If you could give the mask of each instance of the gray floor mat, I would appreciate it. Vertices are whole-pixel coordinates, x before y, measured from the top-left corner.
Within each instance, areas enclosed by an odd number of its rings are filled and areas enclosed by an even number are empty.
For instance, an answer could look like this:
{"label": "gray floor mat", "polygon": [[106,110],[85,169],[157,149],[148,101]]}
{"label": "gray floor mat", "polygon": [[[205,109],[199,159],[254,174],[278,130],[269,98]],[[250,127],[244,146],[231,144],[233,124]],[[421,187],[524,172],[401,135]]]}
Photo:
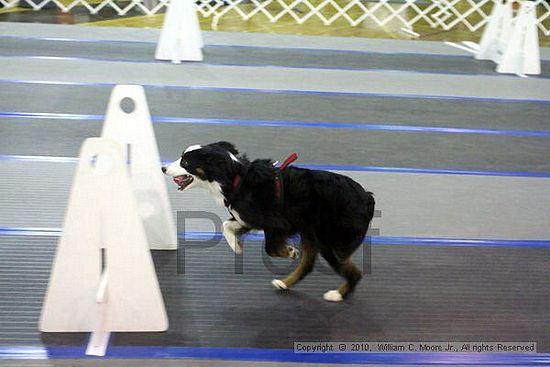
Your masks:
{"label": "gray floor mat", "polygon": [[[237,126],[212,126],[197,124],[154,124],[161,157],[171,161],[177,158],[187,146],[225,140],[233,142],[243,152],[248,152],[251,158],[272,158],[279,161],[295,150],[300,156],[300,163],[309,163],[395,167],[408,167],[440,169],[510,171],[550,172],[550,145],[547,137],[521,137],[449,134],[437,133],[431,134],[408,132],[368,131],[328,129],[286,128]],[[83,139],[100,135],[102,122],[92,121],[17,119],[0,119],[0,154],[65,156],[77,157]],[[344,141],[345,145],[337,144]]]}
{"label": "gray floor mat", "polygon": [[[209,91],[173,88],[161,88],[147,87],[146,92],[151,114],[158,116],[215,118],[261,120],[314,121],[392,124],[424,126],[522,130],[547,130],[550,119],[550,103],[498,101],[478,101],[454,99],[411,98],[341,95],[323,95],[229,91]],[[61,113],[84,114],[105,114],[107,104],[112,87],[104,86],[78,86],[72,85],[0,83],[0,112]]]}
{"label": "gray floor mat", "polygon": [[[212,46],[206,45],[204,49],[204,63],[219,65],[270,66],[359,70],[376,69],[458,74],[497,75],[494,63],[490,61],[482,61],[466,56],[443,56],[433,55],[368,53],[330,50],[315,50],[250,47]],[[156,45],[152,43],[96,42],[98,43],[45,40],[0,38],[0,55],[7,56],[28,56],[73,57],[101,60],[147,62],[155,62],[154,56]],[[541,61],[542,74],[537,77],[546,78],[550,76],[550,62]]]}

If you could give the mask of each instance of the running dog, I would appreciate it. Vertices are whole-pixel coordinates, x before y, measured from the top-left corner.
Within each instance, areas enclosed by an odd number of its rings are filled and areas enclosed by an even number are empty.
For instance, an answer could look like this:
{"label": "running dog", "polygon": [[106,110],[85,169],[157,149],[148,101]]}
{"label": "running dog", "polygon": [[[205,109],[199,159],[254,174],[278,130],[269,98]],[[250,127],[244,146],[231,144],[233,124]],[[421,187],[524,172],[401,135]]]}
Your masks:
{"label": "running dog", "polygon": [[288,162],[276,168],[271,160],[261,159],[250,161],[245,155],[241,155],[232,143],[218,142],[213,144],[189,146],[177,160],[162,169],[165,174],[171,176],[180,191],[200,187],[208,190],[220,206],[226,207],[232,216],[223,223],[223,233],[228,243],[237,254],[242,252],[242,244],[239,237],[251,230],[263,230],[265,235],[265,250],[269,256],[298,258],[298,250],[286,244],[288,237],[298,233],[301,238],[301,259],[296,269],[284,279],[275,279],[271,282],[277,289],[285,290],[293,286],[312,271],[316,258],[319,253],[345,281],[338,289],[327,291],[323,296],[326,301],[340,302],[351,293],[363,275],[349,258],[362,243],[374,213],[375,202],[372,194],[349,177],[326,171],[304,169],[291,166],[286,167]]}

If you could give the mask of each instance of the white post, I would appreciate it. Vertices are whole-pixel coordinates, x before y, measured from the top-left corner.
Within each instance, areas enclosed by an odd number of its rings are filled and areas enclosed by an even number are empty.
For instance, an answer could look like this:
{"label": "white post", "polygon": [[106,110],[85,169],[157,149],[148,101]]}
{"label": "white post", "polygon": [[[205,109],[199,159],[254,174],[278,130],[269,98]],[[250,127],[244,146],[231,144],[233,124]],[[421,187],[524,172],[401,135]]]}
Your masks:
{"label": "white post", "polygon": [[166,186],[166,180],[161,171],[160,157],[144,89],[137,85],[117,85],[112,91],[101,136],[115,140],[122,144],[122,152],[124,156],[128,155],[133,190],[138,203],[138,211],[143,221],[151,249],[162,250],[160,249],[171,250],[177,249],[177,235],[172,211]]}
{"label": "white post", "polygon": [[479,48],[475,54],[475,58],[481,60],[493,60],[494,62],[499,63],[506,48],[512,29],[512,16],[513,12],[512,5],[512,0],[497,0],[493,8],[480,41]]}
{"label": "white post", "polygon": [[168,60],[178,64],[182,61],[203,61],[203,56],[202,52],[203,42],[200,27],[193,0],[171,0],[169,5],[168,5],[162,30],[156,49],[155,58],[161,60]]}
{"label": "white post", "polygon": [[540,56],[538,36],[538,31],[536,23],[536,4],[532,1],[523,1],[513,29],[511,37],[503,56],[497,68],[497,72],[501,73],[528,74],[532,74],[537,75],[541,73]]}
{"label": "white post", "polygon": [[101,138],[89,138],[83,144],[65,216],[62,236],[59,241],[38,328],[44,332],[95,332],[88,350],[94,354],[103,354],[110,332],[163,331],[168,328],[168,321],[151,254],[130,181],[120,144],[112,140]]}

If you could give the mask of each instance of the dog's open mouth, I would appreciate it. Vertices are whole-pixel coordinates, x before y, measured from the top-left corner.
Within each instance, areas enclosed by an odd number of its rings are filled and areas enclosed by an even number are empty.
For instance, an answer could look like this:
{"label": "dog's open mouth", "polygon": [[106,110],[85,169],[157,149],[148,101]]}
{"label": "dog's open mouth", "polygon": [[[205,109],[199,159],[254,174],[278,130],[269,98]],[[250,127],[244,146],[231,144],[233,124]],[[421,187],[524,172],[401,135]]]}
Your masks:
{"label": "dog's open mouth", "polygon": [[184,189],[192,183],[194,179],[193,178],[191,175],[184,174],[179,176],[173,177],[173,181],[179,186],[178,189],[180,191],[184,190]]}

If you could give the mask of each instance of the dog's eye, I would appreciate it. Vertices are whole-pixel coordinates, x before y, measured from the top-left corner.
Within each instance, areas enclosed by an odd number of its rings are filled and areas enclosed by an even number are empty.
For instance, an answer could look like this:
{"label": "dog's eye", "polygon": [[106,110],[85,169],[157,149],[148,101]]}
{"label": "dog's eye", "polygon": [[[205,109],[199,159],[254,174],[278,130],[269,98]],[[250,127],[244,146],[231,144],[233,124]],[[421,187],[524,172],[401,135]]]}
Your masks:
{"label": "dog's eye", "polygon": [[183,167],[188,166],[188,164],[186,160],[182,158],[180,162],[180,166]]}

